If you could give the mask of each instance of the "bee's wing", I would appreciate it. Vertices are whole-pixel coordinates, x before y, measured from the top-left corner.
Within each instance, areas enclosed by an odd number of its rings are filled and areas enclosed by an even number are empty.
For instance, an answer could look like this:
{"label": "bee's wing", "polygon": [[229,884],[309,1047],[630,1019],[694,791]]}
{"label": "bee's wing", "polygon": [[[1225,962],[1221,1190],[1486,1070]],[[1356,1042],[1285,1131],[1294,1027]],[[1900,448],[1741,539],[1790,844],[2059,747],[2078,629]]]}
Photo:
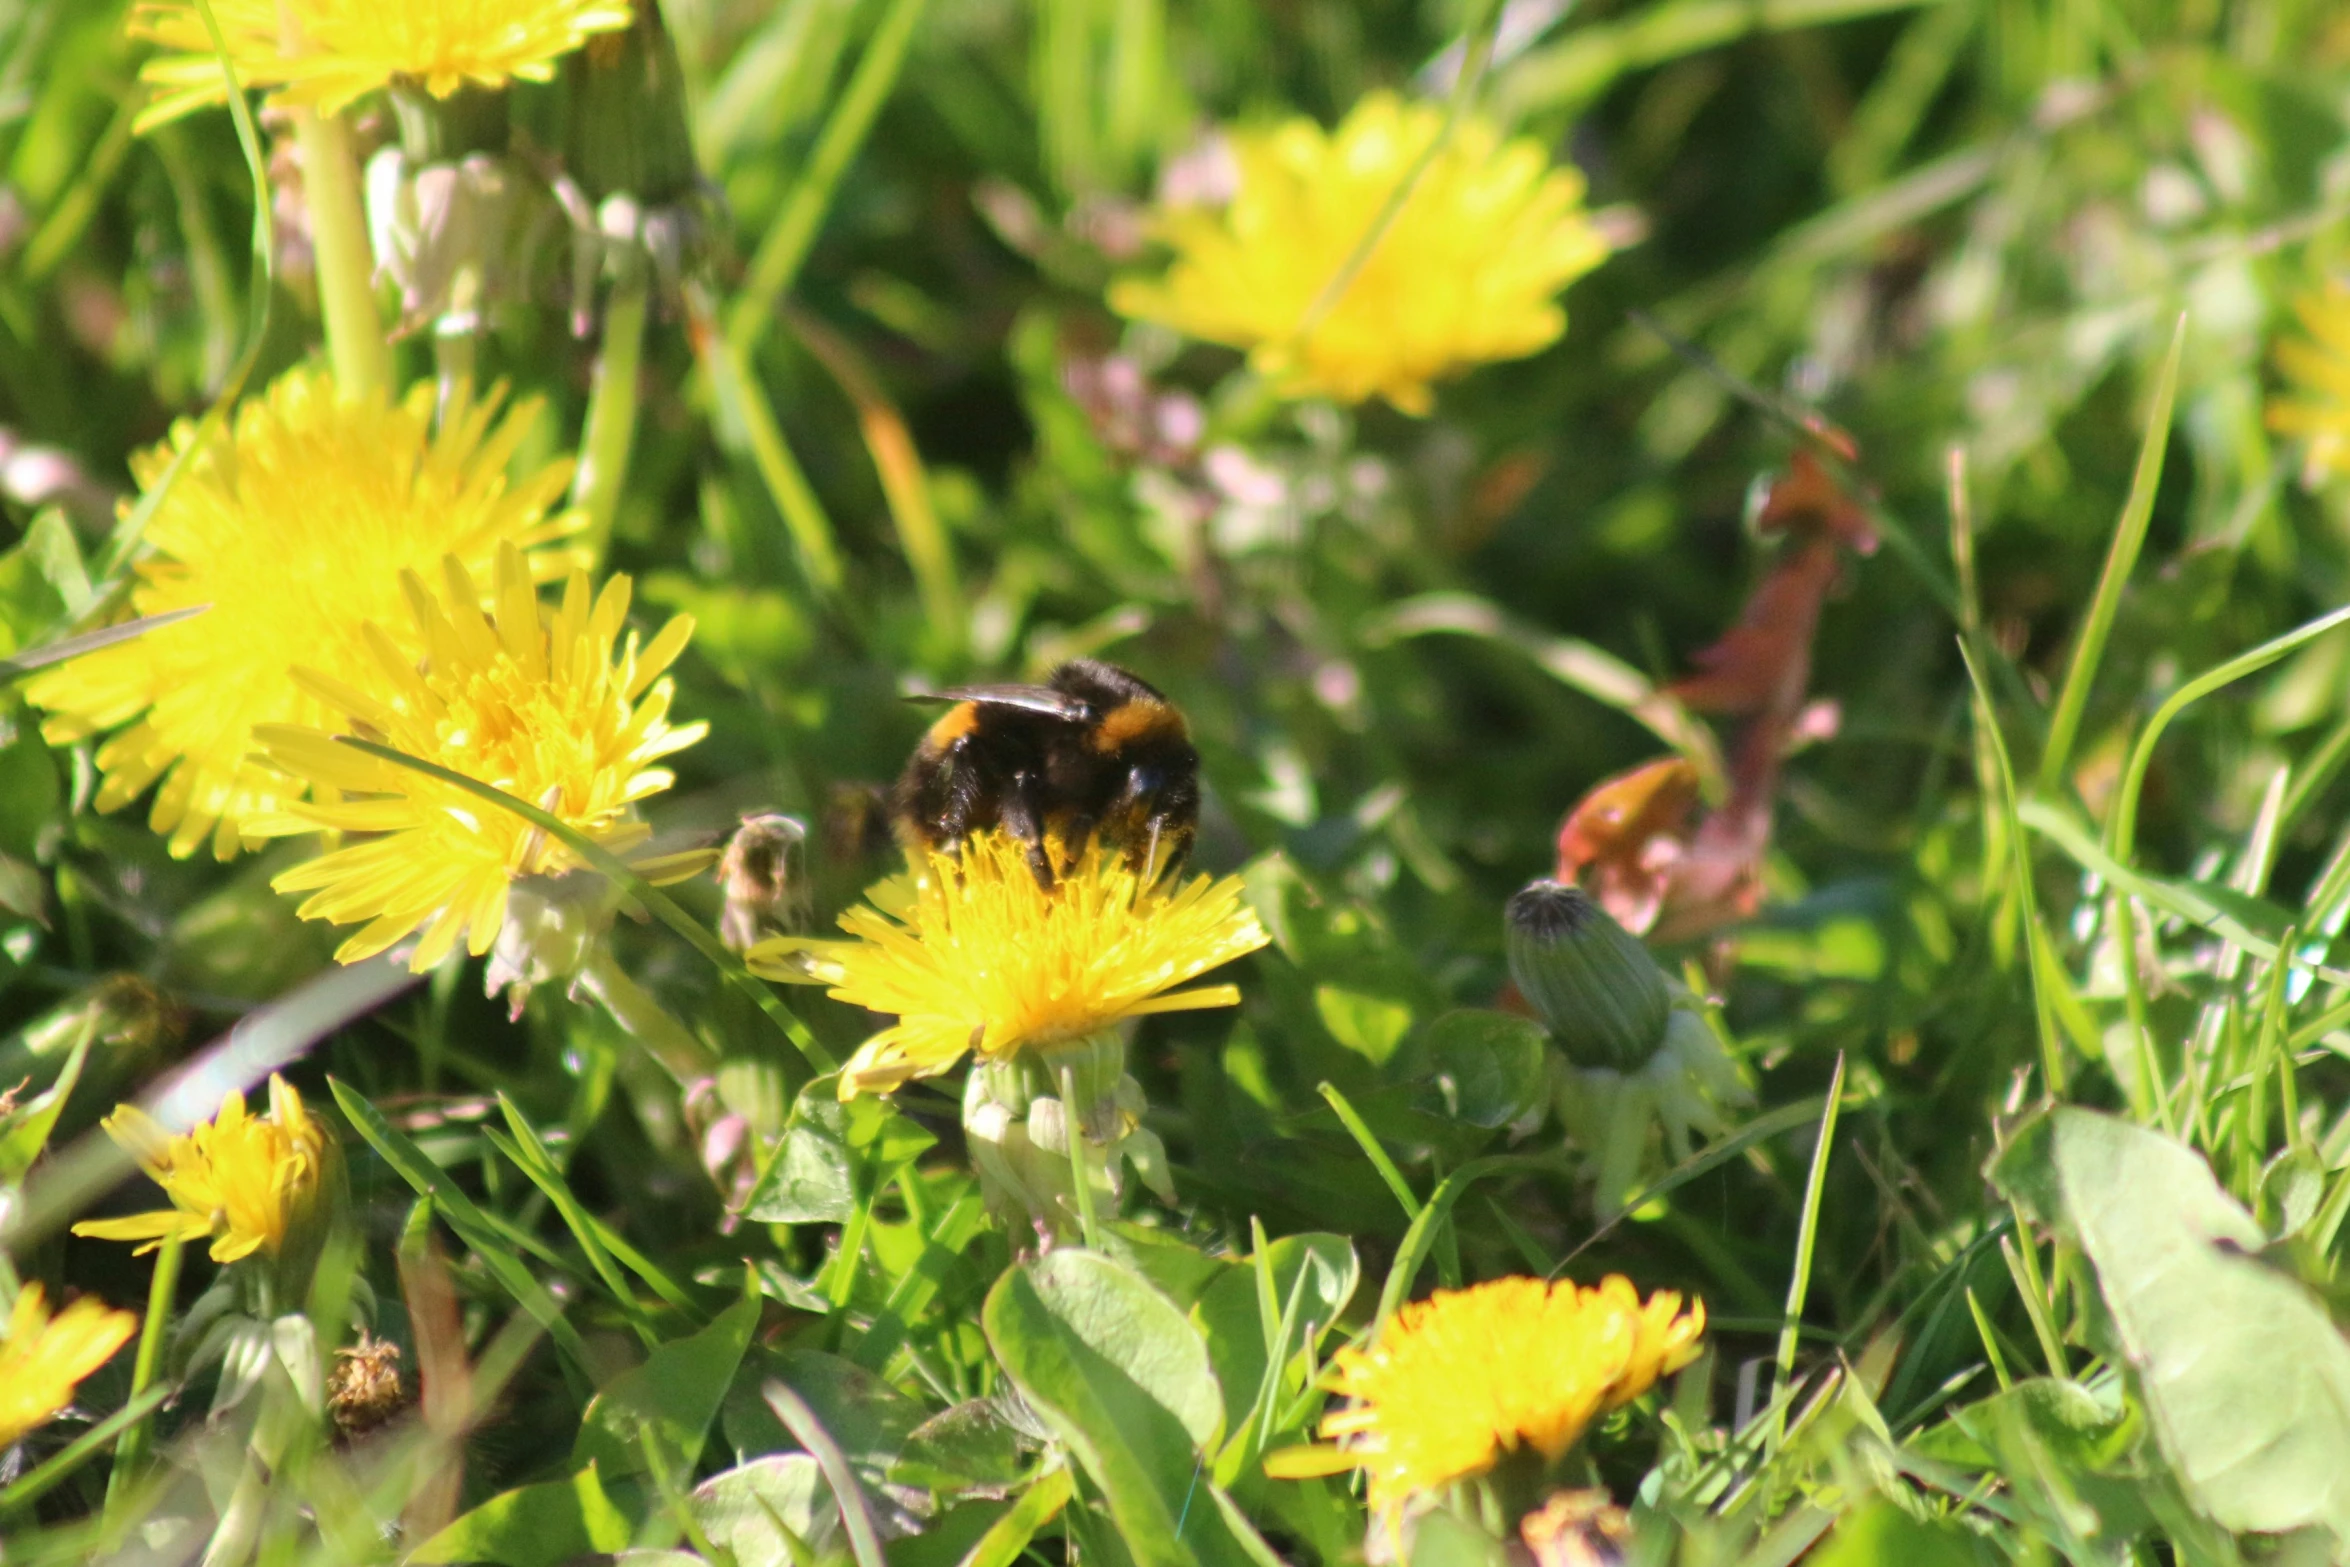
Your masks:
{"label": "bee's wing", "polygon": [[970,701],[984,705],[1013,707],[1069,721],[1082,721],[1090,714],[1090,706],[1080,699],[1045,686],[1022,684],[997,684],[951,688],[931,697],[914,699],[950,702]]}

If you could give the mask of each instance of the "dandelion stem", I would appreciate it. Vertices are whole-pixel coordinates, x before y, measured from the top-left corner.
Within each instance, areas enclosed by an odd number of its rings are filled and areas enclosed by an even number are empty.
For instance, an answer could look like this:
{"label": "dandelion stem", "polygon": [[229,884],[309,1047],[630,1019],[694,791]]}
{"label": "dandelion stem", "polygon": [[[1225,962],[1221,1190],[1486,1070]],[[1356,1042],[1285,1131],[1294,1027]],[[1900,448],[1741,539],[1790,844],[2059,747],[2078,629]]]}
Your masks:
{"label": "dandelion stem", "polygon": [[592,557],[601,563],[606,554],[629,463],[638,410],[638,394],[648,302],[648,285],[641,264],[615,283],[604,309],[601,343],[580,444],[580,458],[571,493],[572,504],[585,511],[589,519],[587,541]]}
{"label": "dandelion stem", "polygon": [[690,1082],[710,1071],[714,1064],[704,1046],[618,965],[607,942],[599,940],[579,976],[579,987],[597,1000],[620,1026],[681,1082]]}
{"label": "dandelion stem", "polygon": [[390,350],[375,303],[372,259],[360,197],[358,170],[347,122],[340,116],[323,116],[304,108],[293,113],[317,265],[317,275],[329,357],[344,397],[391,395]]}
{"label": "dandelion stem", "polygon": [[1063,1065],[1058,1073],[1076,1206],[1083,1240],[1088,1249],[1099,1250],[1098,1223],[1094,1204],[1088,1159],[1088,1141],[1084,1129],[1085,1118],[1077,1108],[1075,1072],[1071,1066]]}
{"label": "dandelion stem", "polygon": [[[154,1382],[162,1359],[166,1334],[176,1297],[185,1239],[179,1235],[166,1236],[157,1255],[146,1313],[136,1352],[130,1398],[133,1405]],[[117,1441],[107,1494],[108,1505],[114,1506],[132,1482],[148,1447],[149,1428],[143,1416],[126,1427]]]}

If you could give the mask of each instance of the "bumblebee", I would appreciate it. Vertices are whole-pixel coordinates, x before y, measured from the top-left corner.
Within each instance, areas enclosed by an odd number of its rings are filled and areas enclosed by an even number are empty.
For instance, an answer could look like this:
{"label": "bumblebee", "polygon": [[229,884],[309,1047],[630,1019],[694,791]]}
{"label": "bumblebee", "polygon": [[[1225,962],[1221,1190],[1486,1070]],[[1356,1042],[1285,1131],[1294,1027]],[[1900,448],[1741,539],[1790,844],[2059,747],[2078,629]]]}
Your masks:
{"label": "bumblebee", "polygon": [[1096,835],[1153,874],[1186,855],[1198,820],[1198,759],[1183,716],[1160,692],[1124,669],[1096,660],[1076,659],[1056,667],[1043,685],[1007,684],[950,689],[937,698],[954,704],[931,725],[891,793],[892,817],[908,846],[952,851],[972,833],[996,827],[1023,843],[1040,886],[1054,886],[1053,839],[1071,864]]}

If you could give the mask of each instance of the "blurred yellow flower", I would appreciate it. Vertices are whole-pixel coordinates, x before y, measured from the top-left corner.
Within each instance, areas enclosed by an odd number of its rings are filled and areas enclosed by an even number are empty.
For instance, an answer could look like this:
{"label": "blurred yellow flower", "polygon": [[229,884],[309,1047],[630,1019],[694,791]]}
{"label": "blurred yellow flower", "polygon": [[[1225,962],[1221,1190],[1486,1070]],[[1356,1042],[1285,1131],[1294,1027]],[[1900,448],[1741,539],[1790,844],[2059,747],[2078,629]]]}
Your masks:
{"label": "blurred yellow flower", "polygon": [[276,1257],[292,1229],[316,1209],[331,1150],[326,1127],[307,1111],[297,1090],[274,1073],[269,1080],[270,1109],[265,1116],[249,1116],[242,1091],[228,1092],[215,1119],[175,1138],[137,1106],[122,1104],[103,1124],[110,1137],[135,1155],[150,1178],[163,1187],[175,1207],[127,1217],[76,1223],[73,1233],[101,1239],[145,1242],[139,1252],[153,1250],[168,1238],[212,1241],[210,1254],[215,1262],[230,1263],[258,1252]]}
{"label": "blurred yellow flower", "polygon": [[2275,352],[2276,364],[2293,391],[2271,399],[2266,419],[2271,429],[2306,440],[2305,478],[2311,485],[2331,476],[2350,475],[2350,281],[2335,278],[2295,299],[2294,308],[2309,337],[2279,340]]}
{"label": "blurred yellow flower", "polygon": [[[211,8],[243,87],[271,92],[276,101],[334,113],[365,94],[400,79],[445,99],[466,85],[499,89],[512,80],[546,81],[556,61],[595,34],[628,27],[632,13],[628,0],[287,0],[212,0]],[[129,31],[163,49],[140,73],[158,92],[138,120],[140,130],[226,99],[220,63],[195,0],[152,0],[134,9]]]}
{"label": "blurred yellow flower", "polygon": [[46,1307],[42,1285],[35,1283],[20,1289],[0,1343],[0,1452],[60,1413],[71,1403],[77,1384],[109,1360],[137,1329],[139,1319],[131,1313],[107,1307],[93,1296],[76,1299],[53,1317]]}
{"label": "blurred yellow flower", "polygon": [[1324,395],[1352,404],[1379,395],[1409,414],[1429,411],[1432,382],[1469,365],[1530,355],[1562,335],[1566,318],[1554,296],[1605,258],[1608,244],[1583,212],[1584,180],[1573,167],[1555,167],[1530,139],[1504,141],[1492,126],[1471,116],[1459,120],[1344,293],[1316,320],[1311,313],[1444,129],[1444,110],[1381,92],[1366,96],[1332,133],[1301,117],[1271,128],[1228,133],[1238,183],[1227,206],[1166,206],[1157,224],[1176,256],[1161,280],[1122,280],[1108,295],[1114,310],[1249,351],[1252,365],[1287,395]]}
{"label": "blurred yellow flower", "polygon": [[[206,613],[44,671],[27,685],[29,699],[51,713],[43,732],[55,743],[117,730],[98,750],[100,810],[119,809],[161,779],[149,820],[179,857],[209,841],[217,858],[231,858],[252,838],[249,822],[300,799],[305,786],[251,760],[256,724],[321,721],[328,714],[290,678],[297,661],[346,680],[375,668],[361,625],[399,612],[401,570],[434,565],[447,553],[486,567],[502,543],[536,547],[577,529],[577,514],[547,515],[569,479],[569,462],[552,463],[510,483],[506,469],[539,411],[528,401],[499,418],[500,393],[478,401],[459,390],[434,429],[432,385],[420,384],[399,405],[339,398],[331,376],[297,368],[239,407],[231,424],[188,460],[145,530],[156,556],[140,566],[130,605],[140,616],[205,605]],[[133,475],[150,490],[198,432],[183,421],[166,444],[134,458]],[[531,558],[541,576],[561,571],[561,552],[540,551]]]}
{"label": "blurred yellow flower", "polygon": [[1597,1417],[1640,1396],[1659,1379],[1695,1359],[1705,1323],[1704,1305],[1661,1290],[1643,1303],[1628,1279],[1612,1275],[1593,1288],[1513,1276],[1403,1306],[1367,1347],[1348,1347],[1332,1358],[1332,1389],[1352,1402],[1324,1416],[1319,1432],[1342,1440],[1339,1448],[1296,1448],[1267,1458],[1268,1473],[1294,1477],[1359,1467],[1368,1471],[1370,1504],[1385,1513],[1411,1496],[1489,1471],[1508,1452],[1531,1446],[1547,1460],[1563,1455]]}
{"label": "blurred yellow flower", "polygon": [[972,835],[957,858],[931,852],[915,873],[883,883],[839,920],[851,941],[772,937],[744,954],[754,970],[775,979],[830,984],[832,997],[898,1018],[898,1023],[867,1040],[840,1075],[843,1099],[945,1072],[969,1050],[986,1059],[1085,1039],[1135,1015],[1236,1005],[1240,992],[1229,983],[1181,991],[1171,988],[1267,944],[1268,935],[1243,900],[1238,878],[1148,876],[1124,854],[1094,841],[1051,890],[1038,885],[1024,845],[998,830]]}
{"label": "blurred yellow flower", "polygon": [[702,738],[706,724],[670,725],[671,683],[660,677],[691,637],[692,618],[676,616],[645,646],[625,626],[632,584],[618,575],[593,595],[584,572],[572,573],[557,611],[539,604],[524,553],[507,543],[498,556],[494,611],[485,615],[473,577],[454,555],[443,561],[438,598],[412,570],[400,576],[413,626],[399,638],[370,623],[371,670],[357,683],[303,667],[293,677],[320,704],[349,720],[331,728],[264,725],[255,734],[271,763],[318,787],[318,796],[258,825],[270,835],[334,830],[371,836],[281,874],[272,883],[279,891],[314,893],[297,911],[305,918],[367,923],[336,954],[350,963],[384,950],[422,928],[411,968],[430,970],[464,937],[476,957],[488,951],[503,923],[511,886],[520,877],[563,874],[578,864],[571,850],[527,821],[453,784],[337,743],[335,733],[356,735],[492,786],[540,807],[617,853],[649,835],[630,807],[673,783],[673,774],[654,763]]}

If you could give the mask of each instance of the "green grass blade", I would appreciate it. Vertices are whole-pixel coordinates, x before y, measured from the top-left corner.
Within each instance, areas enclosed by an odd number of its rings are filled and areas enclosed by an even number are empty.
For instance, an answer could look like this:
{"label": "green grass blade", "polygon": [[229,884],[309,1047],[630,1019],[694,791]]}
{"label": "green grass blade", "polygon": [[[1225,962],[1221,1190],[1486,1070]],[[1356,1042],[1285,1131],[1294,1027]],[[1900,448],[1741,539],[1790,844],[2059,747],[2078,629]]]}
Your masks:
{"label": "green grass blade", "polygon": [[449,1176],[385,1118],[365,1096],[339,1079],[329,1078],[329,1088],[354,1129],[419,1195],[431,1198],[438,1213],[477,1255],[526,1312],[547,1331],[565,1355],[567,1368],[578,1380],[581,1392],[593,1386],[591,1363],[584,1341],[565,1317],[561,1306],[501,1238],[491,1220]]}
{"label": "green grass blade", "polygon": [[1344,1127],[1356,1142],[1404,1211],[1407,1221],[1417,1221],[1424,1208],[1398,1168],[1370,1129],[1343,1094],[1334,1084],[1325,1081],[1317,1085],[1317,1091],[1329,1103]]}
{"label": "green grass blade", "polygon": [[788,294],[827,214],[843,177],[862,146],[899,76],[926,6],[926,0],[890,0],[837,104],[830,113],[799,178],[783,202],[755,252],[741,293],[727,316],[726,345],[744,360],[771,322],[776,305]]}
{"label": "green grass blade", "polygon": [[140,618],[45,644],[0,661],[0,686],[42,669],[135,638],[162,627],[205,613],[211,606],[199,605]]}
{"label": "green grass blade", "polygon": [[2044,794],[2057,788],[2076,740],[2086,704],[2124,592],[2145,541],[2167,448],[2186,331],[2186,318],[2181,315],[2158,377],[2133,479],[2056,705],[2036,778],[2036,788]]}
{"label": "green grass blade", "polygon": [[[1838,1117],[1846,1063],[1840,1052],[1826,1095],[1804,1196],[1796,1250],[1775,1359],[1774,1399],[1786,1393],[1791,1385],[1800,1324],[1809,1290],[1818,1235],[1819,1215]],[[1773,1424],[1774,1450],[1784,1432],[1784,1405]]]}
{"label": "green grass blade", "polygon": [[2169,724],[2189,705],[2235,681],[2263,669],[2320,636],[2350,622],[2350,606],[2320,616],[2227,661],[2180,686],[2152,715],[2127,762],[2109,827],[2107,845],[2114,858],[2125,863],[2133,857],[2139,804],[2154,749]]}

